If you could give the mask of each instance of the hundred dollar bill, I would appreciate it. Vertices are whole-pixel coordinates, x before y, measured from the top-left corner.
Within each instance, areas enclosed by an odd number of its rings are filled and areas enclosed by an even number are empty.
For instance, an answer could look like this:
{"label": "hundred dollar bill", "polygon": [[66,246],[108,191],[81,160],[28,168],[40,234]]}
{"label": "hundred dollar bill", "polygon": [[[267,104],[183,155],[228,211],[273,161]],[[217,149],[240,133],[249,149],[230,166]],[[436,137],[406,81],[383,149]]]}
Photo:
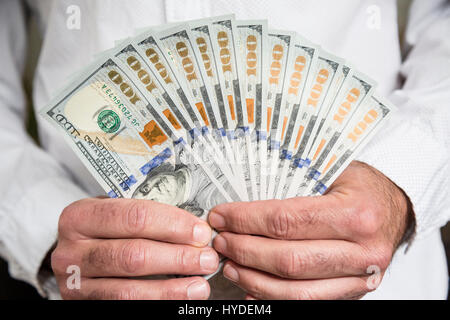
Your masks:
{"label": "hundred dollar bill", "polygon": [[296,118],[299,110],[302,97],[307,86],[307,81],[311,82],[313,77],[307,77],[311,70],[313,70],[317,60],[319,48],[307,40],[298,35],[296,35],[287,67],[285,78],[286,84],[283,92],[280,112],[278,115],[277,128],[273,135],[271,132],[270,150],[271,148],[269,163],[270,161],[270,171],[268,187],[268,198],[274,198],[278,183],[277,179],[277,174],[280,155],[280,148],[287,135],[289,141],[293,132],[294,122],[289,120]]}
{"label": "hundred dollar bill", "polygon": [[201,62],[195,54],[195,46],[191,37],[189,27],[185,25],[176,26],[176,27],[164,30],[157,34],[157,42],[160,42],[160,46],[166,48],[164,53],[168,61],[172,62],[178,71],[178,75],[182,80],[194,101],[195,105],[198,109],[208,127],[212,129],[212,136],[214,140],[210,144],[216,152],[216,156],[215,161],[220,167],[228,179],[233,185],[236,190],[240,190],[240,185],[236,182],[229,163],[225,160],[232,155],[227,156],[224,148],[218,149],[223,145],[225,136],[223,131],[219,131],[219,128],[223,128],[217,104],[213,105],[215,101],[210,97],[213,97],[212,88],[206,84],[203,75],[200,70]]}
{"label": "hundred dollar bill", "polygon": [[196,107],[199,111],[206,125],[216,133],[219,129],[223,127],[218,105],[213,103],[214,96],[211,91],[211,87],[206,85],[206,81],[204,75],[201,71],[201,67],[202,63],[201,58],[195,55],[195,45],[188,25],[183,24],[160,31],[157,35],[158,40],[166,49],[163,54],[167,54],[168,61],[172,62],[176,69],[179,77],[183,82],[190,93]]}
{"label": "hundred dollar bill", "polygon": [[188,114],[190,119],[202,133],[209,131],[198,109],[194,107],[195,105],[190,96],[184,90],[177,73],[172,66],[167,60],[164,54],[164,48],[161,48],[160,44],[156,42],[157,39],[154,35],[152,29],[150,29],[134,38],[133,39],[132,43],[142,57],[145,57],[145,60],[153,71],[156,71],[155,74],[158,79],[163,83],[166,91],[172,98],[177,106],[182,107]]}
{"label": "hundred dollar bill", "polygon": [[110,197],[145,198],[182,207],[205,219],[208,211],[214,205],[231,199],[213,174],[199,164],[185,161],[187,156],[192,156],[192,151],[182,138],[164,130],[171,124],[155,118],[151,111],[153,107],[144,100],[132,82],[113,60],[100,61],[95,68],[87,72],[65,89],[41,111],[42,115],[59,129],[70,146]]}
{"label": "hundred dollar bill", "polygon": [[300,169],[301,174],[306,171],[300,187],[298,184],[299,179],[295,178],[296,172],[294,175],[293,184],[297,184],[296,186],[299,190],[307,187],[312,180],[317,180],[320,173],[317,169],[321,166],[341,135],[345,127],[349,120],[362,103],[372,95],[376,86],[376,82],[358,71],[354,71],[347,78],[344,83],[330,110],[329,114],[322,127],[311,150],[312,159],[310,157],[311,164],[309,168]]}
{"label": "hundred dollar bill", "polygon": [[[283,187],[281,198],[288,198],[288,189],[293,182],[291,181],[296,173],[296,178],[304,176],[299,176],[302,169],[307,169],[311,161],[310,158],[311,149],[315,142],[323,125],[329,114],[331,107],[350,72],[350,68],[347,66],[340,63],[333,77],[333,79],[323,100],[314,127],[305,147],[303,149],[299,147],[297,151],[293,154],[288,171],[285,182],[281,183]],[[303,175],[307,172],[305,171]]]}
{"label": "hundred dollar bill", "polygon": [[262,121],[263,87],[262,85],[267,48],[267,21],[261,20],[245,20],[241,21],[233,21],[232,26],[237,54],[237,66],[240,73],[239,75],[241,88],[242,109],[236,111],[242,114],[242,122],[238,123],[237,134],[238,140],[245,144],[247,152],[244,155],[244,168],[245,168],[247,188],[252,200],[256,200],[260,198],[261,191],[260,190],[261,167],[259,154],[261,150],[258,145],[258,132],[260,132],[262,127]]}
{"label": "hundred dollar bill", "polygon": [[[269,180],[270,169],[268,159],[272,158],[270,145],[268,142],[275,141],[278,124],[283,92],[285,85],[289,82],[286,76],[287,66],[292,49],[295,37],[296,36],[294,32],[274,30],[269,30],[268,35],[268,48],[270,51],[267,64],[265,64],[266,72],[266,83],[263,82],[267,89],[266,98],[266,104],[262,109],[262,116],[263,122],[267,123],[266,131],[267,135],[267,139],[261,139],[261,144],[265,144],[266,155],[261,159],[266,163],[261,165],[262,169],[261,188],[263,192],[262,199],[268,199],[268,192],[267,188]],[[261,145],[261,149],[265,148]]]}
{"label": "hundred dollar bill", "polygon": [[[235,128],[232,124],[232,120],[230,110],[225,104],[226,100],[219,77],[220,70],[216,62],[216,53],[213,49],[210,19],[201,19],[189,22],[190,32],[190,38],[194,40],[195,45],[194,48],[196,56],[201,58],[204,67],[199,67],[205,81],[206,85],[213,89],[212,98],[218,107],[217,116],[221,119],[222,126],[218,129],[221,133],[222,143],[226,153],[227,159],[230,164],[236,180],[241,187],[245,182],[242,167],[238,165],[238,161],[235,157],[232,146],[233,140],[229,137],[233,137]],[[249,200],[245,198],[247,193],[243,192],[244,200]]]}
{"label": "hundred dollar bill", "polygon": [[[208,164],[211,169],[217,167],[214,163],[218,164],[220,169],[230,183],[235,192],[240,194],[238,184],[233,183],[231,169],[223,163],[223,159],[214,140],[211,136],[210,132],[198,108],[195,107],[195,101],[189,91],[181,80],[182,78],[170,62],[172,58],[168,57],[167,50],[160,42],[151,29],[133,39],[133,45],[137,50],[141,57],[145,57],[145,60],[156,77],[164,86],[167,93],[174,99],[177,106],[183,106],[195,127],[190,129],[190,133],[196,141],[200,141],[196,144],[196,154],[202,154],[203,162]],[[240,196],[239,200],[245,199]]]}
{"label": "hundred dollar bill", "polygon": [[292,162],[293,155],[295,154],[295,158],[302,158],[303,153],[307,150],[313,139],[315,131],[318,127],[316,121],[323,109],[322,107],[329,90],[339,78],[340,71],[342,68],[344,61],[339,58],[324,51],[320,50],[317,61],[313,69],[308,76],[310,81],[307,85],[305,93],[302,97],[298,114],[295,119],[291,119],[294,124],[294,128],[291,135],[285,138],[276,179],[277,187],[275,198],[281,199],[285,188],[289,168]]}
{"label": "hundred dollar bill", "polygon": [[[215,17],[211,18],[210,25],[212,43],[216,61],[218,68],[218,78],[222,88],[225,99],[225,107],[229,110],[231,117],[229,120],[229,138],[232,142],[233,147],[238,169],[244,177],[244,183],[246,174],[244,167],[248,161],[244,161],[246,147],[242,144],[242,139],[238,140],[236,134],[236,130],[238,127],[238,123],[243,123],[243,119],[241,99],[241,89],[238,66],[237,65],[237,52],[235,46],[235,36],[232,27],[232,23],[234,20],[234,15],[227,15],[225,16]],[[250,200],[252,194],[247,191],[247,185],[245,185],[245,197]]]}
{"label": "hundred dollar bill", "polygon": [[328,156],[319,170],[322,173],[318,181],[311,185],[310,189],[306,191],[306,195],[310,195],[323,194],[355,157],[356,153],[364,147],[391,116],[396,109],[390,102],[374,94],[365,102],[364,106],[358,109],[346,127],[335,148]]}

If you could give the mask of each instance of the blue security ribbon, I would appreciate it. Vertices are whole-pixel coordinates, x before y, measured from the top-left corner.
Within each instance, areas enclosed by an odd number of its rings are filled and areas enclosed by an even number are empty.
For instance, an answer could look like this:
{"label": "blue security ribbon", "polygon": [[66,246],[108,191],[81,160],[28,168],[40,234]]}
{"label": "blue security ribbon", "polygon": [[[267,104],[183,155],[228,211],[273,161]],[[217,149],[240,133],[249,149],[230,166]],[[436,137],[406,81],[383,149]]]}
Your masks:
{"label": "blue security ribbon", "polygon": [[320,183],[317,183],[313,190],[313,191],[317,192],[321,194],[326,193],[324,192],[328,189],[327,188],[323,183],[319,182]]}
{"label": "blue security ribbon", "polygon": [[282,150],[282,153],[280,157],[282,159],[290,160],[292,157],[292,152],[291,152],[287,150]]}
{"label": "blue security ribbon", "polygon": [[124,182],[120,183],[119,186],[125,191],[129,190],[129,188],[137,182],[136,177],[135,179],[134,175],[129,176]]}
{"label": "blue security ribbon", "polygon": [[172,152],[170,148],[165,148],[160,154],[156,156],[151,160],[139,169],[143,175],[147,175],[150,171],[162,164],[165,161],[172,156]]}
{"label": "blue security ribbon", "polygon": [[115,192],[112,190],[108,192],[108,196],[111,198],[117,198],[118,197],[116,193],[117,192]]}
{"label": "blue security ribbon", "polygon": [[279,142],[275,140],[271,140],[270,146],[271,150],[276,150],[280,149],[280,142]]}
{"label": "blue security ribbon", "polygon": [[189,130],[189,133],[192,138],[193,139],[195,140],[200,134],[199,130],[196,128],[192,128],[194,129]]}

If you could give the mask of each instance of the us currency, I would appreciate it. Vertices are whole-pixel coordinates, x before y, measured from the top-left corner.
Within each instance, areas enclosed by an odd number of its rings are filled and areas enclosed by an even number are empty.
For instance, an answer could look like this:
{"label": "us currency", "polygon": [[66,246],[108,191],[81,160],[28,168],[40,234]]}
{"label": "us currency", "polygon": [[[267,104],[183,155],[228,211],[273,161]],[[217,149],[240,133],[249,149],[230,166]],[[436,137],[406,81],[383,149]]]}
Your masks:
{"label": "us currency", "polygon": [[312,155],[311,155],[311,150],[317,138],[326,119],[328,118],[331,106],[332,106],[346,79],[350,73],[350,68],[347,66],[340,63],[335,74],[332,82],[329,87],[327,92],[321,105],[321,109],[319,113],[310,137],[303,152],[299,149],[293,156],[287,173],[286,180],[283,184],[282,198],[288,198],[288,190],[293,182],[294,174],[297,181],[302,178],[306,171],[300,171],[305,170],[310,166]]}
{"label": "us currency", "polygon": [[269,63],[265,64],[266,71],[266,82],[262,84],[267,87],[266,100],[266,105],[262,109],[262,115],[263,123],[267,124],[266,130],[267,134],[267,139],[261,139],[261,149],[266,149],[265,156],[261,155],[262,159],[261,181],[262,199],[268,199],[268,192],[267,188],[269,181],[270,168],[267,160],[272,158],[270,145],[268,142],[275,143],[276,132],[278,127],[280,110],[284,88],[288,81],[286,76],[287,70],[287,65],[292,49],[296,33],[292,32],[275,30],[269,30],[268,35],[268,49],[271,50],[267,62]]}
{"label": "us currency", "polygon": [[301,99],[307,86],[307,81],[311,82],[313,77],[307,77],[311,70],[313,70],[317,60],[319,48],[297,34],[292,50],[292,54],[288,63],[286,75],[286,83],[282,98],[280,113],[278,116],[278,126],[274,133],[275,138],[271,141],[270,150],[271,148],[269,163],[270,161],[270,171],[268,187],[268,197],[273,199],[278,185],[277,174],[280,157],[285,157],[286,155],[280,154],[280,149],[285,139],[290,140],[293,133],[293,129],[295,122],[290,120],[296,118],[299,111]]}
{"label": "us currency", "polygon": [[[193,39],[196,45],[194,47],[196,56],[201,58],[204,68],[200,68],[206,83],[209,87],[213,88],[213,100],[218,107],[218,111],[221,121],[223,127],[218,129],[221,133],[222,140],[228,161],[231,165],[233,173],[238,184],[243,187],[245,181],[243,171],[236,158],[232,148],[233,140],[229,138],[234,136],[234,128],[230,110],[225,104],[226,100],[219,77],[220,70],[216,62],[216,57],[217,53],[213,51],[213,44],[211,30],[210,19],[199,19],[201,20],[190,21],[189,24],[191,34],[190,38]],[[244,201],[249,200],[246,197],[247,192],[242,192]]]}
{"label": "us currency", "polygon": [[235,38],[235,46],[237,50],[237,66],[240,71],[241,87],[242,109],[236,111],[242,113],[243,122],[239,124],[236,131],[238,139],[242,144],[246,146],[246,153],[243,160],[245,169],[247,188],[252,200],[260,199],[261,189],[260,190],[261,180],[261,166],[260,155],[261,149],[258,143],[258,132],[261,132],[262,122],[263,86],[262,86],[267,48],[267,21],[261,20],[244,20],[242,21],[233,21],[232,27]]}
{"label": "us currency", "polygon": [[[151,94],[157,105],[161,108],[163,113],[173,126],[175,128],[179,129],[183,128],[187,131],[193,130],[195,126],[185,109],[177,107],[177,104],[181,106],[181,103],[177,97],[167,91],[162,81],[164,81],[158,77],[158,73],[150,67],[130,40],[126,40],[117,45],[114,49],[109,51],[112,60],[113,60],[118,64],[122,64],[124,69],[127,69],[134,73],[149,94]],[[185,138],[187,139],[193,135],[191,135]]]}
{"label": "us currency", "polygon": [[306,171],[303,181],[300,186],[297,178],[292,179],[298,190],[302,190],[308,187],[311,181],[317,179],[320,173],[317,169],[321,166],[341,135],[343,130],[351,117],[361,104],[373,94],[376,86],[376,82],[358,71],[354,71],[347,78],[330,110],[329,115],[323,125],[311,150],[312,157],[310,167],[299,171]]}
{"label": "us currency", "polygon": [[185,85],[187,91],[189,91],[196,107],[199,111],[205,123],[212,131],[213,135],[221,135],[218,131],[223,127],[217,102],[213,100],[214,96],[211,91],[211,86],[207,86],[205,78],[201,66],[201,56],[195,55],[195,44],[188,25],[183,24],[160,31],[157,35],[158,39],[167,50],[163,53],[167,53],[169,62],[172,62],[177,71],[177,74]]}
{"label": "us currency", "polygon": [[[223,164],[223,157],[220,156],[221,151],[217,149],[217,146],[208,129],[206,124],[199,111],[195,106],[194,100],[186,87],[180,80],[180,76],[169,61],[165,47],[161,44],[151,30],[139,35],[133,39],[133,46],[137,49],[139,54],[143,57],[158,80],[163,84],[166,91],[174,100],[176,105],[185,109],[195,127],[189,129],[189,133],[196,142],[194,146],[196,154],[202,154],[203,162],[209,166],[213,171],[217,167],[214,163],[218,163],[220,170],[226,177],[235,193],[240,193],[236,184],[232,182],[232,175],[229,168]],[[244,200],[240,195],[238,200]]]}
{"label": "us currency", "polygon": [[221,202],[232,200],[221,186],[223,182],[215,180],[215,176],[207,168],[203,169],[199,163],[186,162],[186,156],[193,153],[183,139],[166,130],[170,125],[169,121],[155,118],[151,111],[152,107],[143,97],[126,75],[112,59],[99,62],[95,69],[82,74],[80,78],[65,89],[41,112],[44,117],[57,127],[76,154],[110,197],[145,198],[182,207],[205,219],[209,208]]}
{"label": "us currency", "polygon": [[[232,119],[229,121],[230,133],[229,138],[232,142],[237,166],[242,173],[244,177],[248,175],[244,169],[247,161],[244,161],[246,148],[242,144],[242,139],[238,140],[236,135],[236,131],[238,124],[242,124],[244,120],[243,117],[241,100],[241,88],[237,62],[237,52],[235,46],[235,36],[232,29],[232,23],[234,19],[234,15],[228,15],[211,18],[211,22],[210,26],[213,49],[215,55],[216,63],[218,67],[218,78],[222,88],[225,98],[225,104],[229,111]],[[252,193],[247,192],[247,185],[244,186],[246,198],[250,200]]]}
{"label": "us currency", "polygon": [[[223,159],[231,158],[231,154],[227,156],[225,148],[219,149],[223,144],[226,137],[220,133],[219,128],[223,128],[220,117],[219,111],[217,105],[213,106],[212,93],[212,88],[206,85],[202,74],[200,71],[200,57],[196,57],[194,53],[195,52],[193,40],[190,36],[190,31],[188,26],[183,25],[164,30],[157,34],[158,40],[166,49],[165,54],[167,60],[175,65],[178,71],[178,75],[182,80],[186,89],[190,93],[195,105],[199,111],[207,125],[211,129],[213,139],[210,144],[216,152],[215,162],[218,164],[228,179],[236,190],[240,190],[240,184],[237,183],[229,163]],[[216,137],[213,133],[219,133]]]}
{"label": "us currency", "polygon": [[180,207],[205,220],[210,209],[217,204],[232,200],[221,186],[224,182],[216,180],[216,176],[201,164],[201,159],[195,155],[183,139],[170,129],[171,123],[144,99],[142,93],[133,82],[112,59],[101,60],[93,70],[85,73],[57,96],[41,113],[48,120],[63,134],[64,138],[90,172],[111,198],[123,197],[152,200]]}
{"label": "us currency", "polygon": [[291,119],[294,123],[293,133],[290,138],[286,137],[282,152],[284,156],[280,160],[276,181],[278,181],[275,198],[282,199],[284,191],[286,185],[288,172],[293,158],[301,158],[312,142],[318,124],[317,120],[324,108],[322,107],[329,90],[338,78],[339,72],[342,68],[344,61],[339,58],[324,51],[320,50],[316,64],[308,76],[312,81],[308,83],[305,93],[302,97],[299,111],[295,119]]}
{"label": "us currency", "polygon": [[194,130],[191,132],[195,135],[199,135],[197,131],[199,131],[203,133],[208,131],[207,127],[198,109],[194,108],[194,103],[189,95],[184,91],[176,72],[168,62],[163,52],[165,51],[156,40],[157,40],[153,33],[152,28],[134,38],[132,42],[134,48],[136,48],[141,57],[145,57],[145,60],[148,64],[158,80],[163,83],[167,93],[173,100],[176,105],[179,106],[187,112],[191,121],[198,130]]}
{"label": "us currency", "polygon": [[396,109],[393,105],[386,100],[374,94],[366,101],[364,105],[359,108],[349,122],[332,153],[330,153],[324,163],[318,170],[322,173],[320,179],[307,190],[305,194],[310,195],[323,194],[327,189],[337,178],[354,158],[356,153],[364,147],[391,116]]}

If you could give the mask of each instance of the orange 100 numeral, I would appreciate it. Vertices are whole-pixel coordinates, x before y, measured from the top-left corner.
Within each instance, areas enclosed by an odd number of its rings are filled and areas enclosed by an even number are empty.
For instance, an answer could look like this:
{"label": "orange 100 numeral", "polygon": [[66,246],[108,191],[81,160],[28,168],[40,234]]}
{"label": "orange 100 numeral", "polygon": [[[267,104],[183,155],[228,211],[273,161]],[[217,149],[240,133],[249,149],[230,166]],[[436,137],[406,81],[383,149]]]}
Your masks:
{"label": "orange 100 numeral", "polygon": [[358,124],[354,127],[353,131],[348,134],[348,138],[354,142],[354,144],[361,135],[362,135],[369,125],[370,124],[374,122],[377,118],[378,114],[375,109],[371,109],[371,110],[367,112],[362,121],[358,122]]}
{"label": "orange 100 numeral", "polygon": [[197,76],[194,69],[194,65],[189,55],[189,51],[185,43],[180,41],[176,45],[177,52],[180,57],[182,58],[182,63],[181,61],[184,70],[186,74],[186,77],[188,81],[196,80]]}
{"label": "orange 100 numeral", "polygon": [[204,61],[204,66],[208,77],[213,77],[213,74],[211,66],[211,60],[208,54],[208,49],[206,41],[203,37],[198,37],[196,40],[197,45],[202,57],[203,63]]}
{"label": "orange 100 numeral", "polygon": [[150,48],[146,50],[146,55],[152,63],[166,84],[168,84],[172,83],[172,81],[164,65],[160,62],[158,53],[152,48]]}
{"label": "orange 100 numeral", "polygon": [[327,80],[329,75],[329,71],[326,69],[321,69],[318,74],[316,78],[315,83],[312,88],[310,94],[310,95],[307,101],[307,104],[311,106],[316,107],[321,95],[323,91],[323,86],[324,84]]}
{"label": "orange 100 numeral", "polygon": [[147,90],[150,92],[157,88],[156,85],[149,75],[145,70],[140,67],[142,67],[140,62],[138,61],[136,57],[132,56],[131,56],[127,58],[127,62],[130,67],[137,73],[138,77]]}
{"label": "orange 100 numeral", "polygon": [[256,52],[257,46],[257,38],[253,35],[249,35],[247,38],[247,49],[248,51],[246,59],[247,63],[247,75],[250,76],[252,75],[255,76],[257,75],[257,68],[256,70],[257,63],[257,56]]}
{"label": "orange 100 numeral", "polygon": [[359,97],[360,93],[359,89],[355,88],[352,88],[346,97],[346,99],[340,106],[333,118],[335,120],[340,124],[342,124],[345,118],[352,108],[352,104],[357,101],[358,97]]}
{"label": "orange 100 numeral", "polygon": [[280,62],[283,57],[283,53],[284,49],[282,45],[277,44],[273,47],[272,54],[273,62],[271,63],[270,70],[270,74],[269,83],[271,84],[278,85],[280,79],[281,67],[281,62]]}
{"label": "orange 100 numeral", "polygon": [[231,55],[228,47],[229,41],[227,33],[223,31],[220,31],[217,35],[217,39],[220,49],[220,60],[222,64],[222,67],[223,73],[230,72],[232,72],[231,61]]}
{"label": "orange 100 numeral", "polygon": [[120,89],[126,97],[128,97],[130,101],[132,104],[136,104],[140,99],[134,92],[132,88],[125,82],[123,80],[122,76],[116,71],[115,70],[111,70],[108,74],[108,76],[114,83],[118,85]]}
{"label": "orange 100 numeral", "polygon": [[298,56],[295,61],[294,68],[294,72],[291,76],[289,85],[288,94],[298,95],[298,92],[301,81],[302,75],[302,71],[304,70],[306,63],[306,58],[303,56]]}

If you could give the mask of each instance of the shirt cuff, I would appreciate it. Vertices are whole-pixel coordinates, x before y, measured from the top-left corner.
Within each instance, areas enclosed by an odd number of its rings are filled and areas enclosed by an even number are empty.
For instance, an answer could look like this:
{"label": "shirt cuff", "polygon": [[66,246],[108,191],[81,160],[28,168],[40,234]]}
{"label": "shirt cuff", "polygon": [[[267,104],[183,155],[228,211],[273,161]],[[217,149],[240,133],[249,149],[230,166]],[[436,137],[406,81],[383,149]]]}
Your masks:
{"label": "shirt cuff", "polygon": [[3,228],[2,233],[2,244],[9,266],[9,273],[15,278],[25,281],[34,286],[43,297],[58,298],[59,292],[53,274],[41,270],[41,265],[47,254],[56,241],[59,217],[63,209],[72,202],[86,197],[86,193],[66,178],[53,178],[41,182],[29,189],[15,204],[6,204],[9,215],[3,218],[0,224]]}
{"label": "shirt cuff", "polygon": [[415,108],[408,108],[408,104],[413,104],[410,100],[400,95],[391,98],[397,105],[402,104],[402,109],[396,112],[393,116],[366,147],[356,156],[356,160],[367,163],[381,172],[405,192],[411,201],[416,222],[416,238],[423,238],[432,231],[446,224],[450,215],[450,204],[448,199],[450,180],[450,169],[445,146],[441,145],[435,137],[429,124],[420,119],[419,115],[409,111]]}

